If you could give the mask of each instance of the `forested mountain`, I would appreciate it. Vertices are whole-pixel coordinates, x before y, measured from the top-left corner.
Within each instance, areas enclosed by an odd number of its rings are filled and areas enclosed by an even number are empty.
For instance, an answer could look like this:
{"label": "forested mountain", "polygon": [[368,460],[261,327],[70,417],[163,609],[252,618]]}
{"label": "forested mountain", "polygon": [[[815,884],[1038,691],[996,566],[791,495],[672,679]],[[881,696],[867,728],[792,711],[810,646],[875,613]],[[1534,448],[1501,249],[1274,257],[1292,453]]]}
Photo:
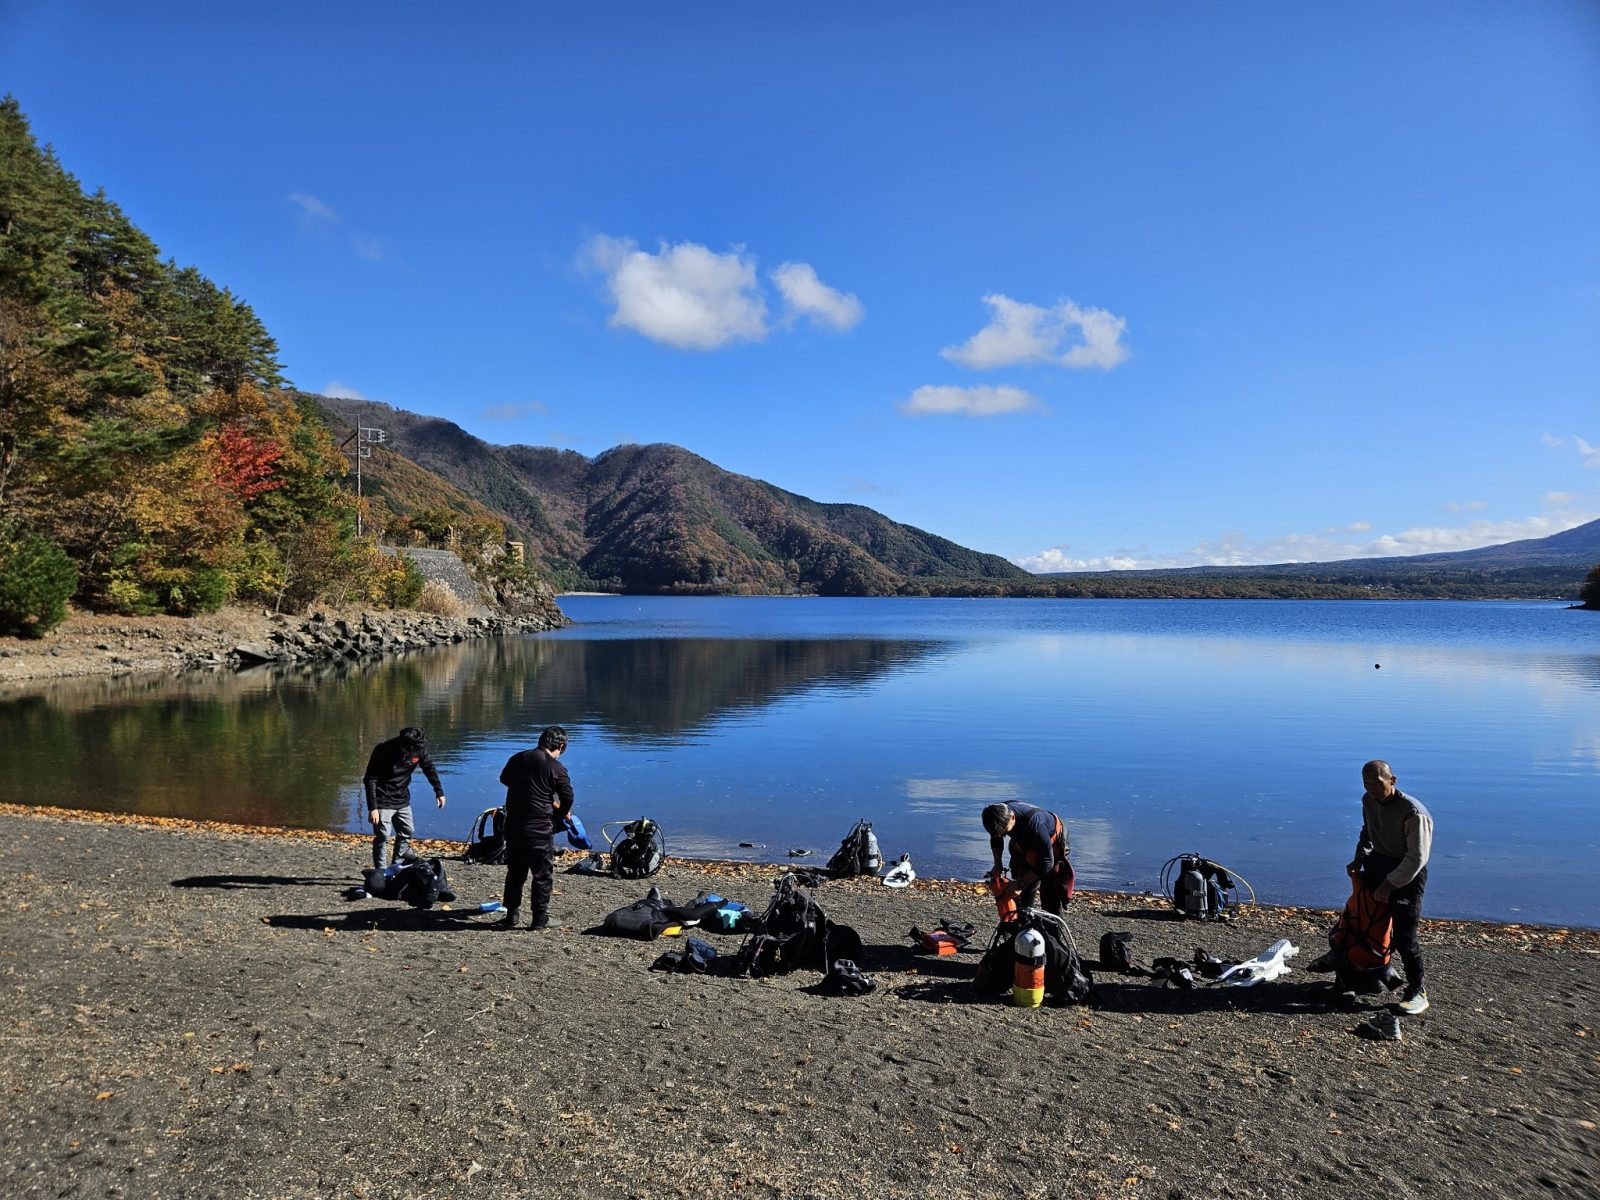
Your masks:
{"label": "forested mountain", "polygon": [[421,589],[420,574],[356,535],[358,502],[342,485],[347,463],[311,404],[282,386],[276,344],[248,305],[195,270],[169,261],[103,192],[87,193],[48,148],[37,146],[16,101],[0,100],[0,633],[39,634],[63,618],[67,598],[101,611],[190,613],[215,608],[231,597],[250,598],[293,610],[320,597],[391,604]]}
{"label": "forested mountain", "polygon": [[618,446],[591,459],[574,452],[535,447],[491,445],[450,423],[368,401],[320,398],[331,420],[383,427],[391,434],[387,447],[444,478],[497,512],[521,532],[529,551],[562,583],[629,591],[769,594],[799,591],[828,595],[875,595],[947,593],[975,587],[1024,586],[1033,577],[1003,558],[970,550],[857,505],[819,503],[758,480],[735,475],[677,446]]}

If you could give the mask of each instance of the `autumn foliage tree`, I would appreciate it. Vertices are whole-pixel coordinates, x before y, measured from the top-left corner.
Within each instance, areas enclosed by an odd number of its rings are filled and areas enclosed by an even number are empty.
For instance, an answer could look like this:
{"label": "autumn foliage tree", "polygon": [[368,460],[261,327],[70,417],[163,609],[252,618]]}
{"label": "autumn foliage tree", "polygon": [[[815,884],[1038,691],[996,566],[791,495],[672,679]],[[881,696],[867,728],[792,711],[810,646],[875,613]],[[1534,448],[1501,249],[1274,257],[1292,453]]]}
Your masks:
{"label": "autumn foliage tree", "polygon": [[202,611],[239,596],[297,608],[331,593],[395,595],[385,582],[394,568],[355,536],[354,501],[337,485],[346,465],[321,422],[282,382],[275,343],[248,305],[195,270],[162,260],[154,244],[102,193],[86,194],[49,149],[37,146],[14,99],[0,100],[0,518],[19,546],[24,535],[60,549],[75,568],[74,600],[91,608],[132,613]]}

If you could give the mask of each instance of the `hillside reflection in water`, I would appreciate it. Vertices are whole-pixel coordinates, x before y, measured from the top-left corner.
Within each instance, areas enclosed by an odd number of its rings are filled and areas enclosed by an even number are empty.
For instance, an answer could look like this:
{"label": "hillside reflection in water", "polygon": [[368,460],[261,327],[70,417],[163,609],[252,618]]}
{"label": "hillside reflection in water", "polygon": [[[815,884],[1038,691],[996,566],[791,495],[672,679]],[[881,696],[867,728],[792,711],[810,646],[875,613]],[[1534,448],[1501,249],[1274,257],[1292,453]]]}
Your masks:
{"label": "hillside reflection in water", "polygon": [[[692,745],[719,722],[807,692],[847,692],[939,651],[938,644],[869,639],[831,641],[696,639],[578,641],[507,638],[431,649],[390,660],[158,677],[65,681],[0,706],[0,760],[8,764],[7,800],[18,803],[315,828],[360,828],[359,776],[373,745],[407,723],[423,726],[457,811],[446,814],[417,808],[424,835],[459,836],[470,815],[500,799],[496,777],[505,757],[533,741],[544,724],[565,723],[579,746],[589,732],[624,746]],[[426,786],[417,776],[417,798],[426,798]]]}

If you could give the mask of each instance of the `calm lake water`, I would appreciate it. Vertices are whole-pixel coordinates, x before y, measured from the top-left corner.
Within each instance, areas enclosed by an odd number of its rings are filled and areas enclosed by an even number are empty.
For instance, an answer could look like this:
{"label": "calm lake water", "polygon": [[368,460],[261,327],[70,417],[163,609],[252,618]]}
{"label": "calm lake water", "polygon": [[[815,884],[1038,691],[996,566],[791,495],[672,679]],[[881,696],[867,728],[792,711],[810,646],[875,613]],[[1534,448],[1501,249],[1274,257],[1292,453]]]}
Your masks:
{"label": "calm lake water", "polygon": [[977,878],[990,861],[977,810],[996,799],[1045,804],[1068,821],[1080,883],[1093,888],[1154,889],[1164,860],[1195,849],[1240,872],[1266,901],[1337,906],[1359,822],[1360,763],[1383,756],[1437,819],[1427,913],[1600,926],[1600,617],[1543,603],[714,599],[568,596],[562,606],[580,624],[556,633],[448,647],[374,664],[66,684],[0,704],[0,760],[9,765],[6,799],[29,803],[339,829],[365,828],[359,778],[372,745],[409,722],[427,729],[451,802],[440,814],[419,775],[415,793],[420,834],[462,838],[476,813],[500,801],[499,767],[548,723],[565,724],[580,814],[589,825],[647,814],[662,822],[674,853],[786,861],[791,846],[825,859],[858,815],[872,820],[888,857],[909,851],[920,874]]}

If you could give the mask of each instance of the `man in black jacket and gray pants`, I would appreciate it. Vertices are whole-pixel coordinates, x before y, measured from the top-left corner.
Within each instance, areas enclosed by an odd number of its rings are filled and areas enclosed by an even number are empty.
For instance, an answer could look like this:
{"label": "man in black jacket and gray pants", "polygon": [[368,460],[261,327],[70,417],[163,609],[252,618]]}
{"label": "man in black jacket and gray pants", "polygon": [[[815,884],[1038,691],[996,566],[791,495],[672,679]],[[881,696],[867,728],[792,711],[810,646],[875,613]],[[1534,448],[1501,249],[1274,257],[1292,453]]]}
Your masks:
{"label": "man in black jacket and gray pants", "polygon": [[435,793],[438,807],[444,808],[446,801],[435,765],[427,753],[423,731],[415,727],[406,727],[394,738],[380,743],[374,748],[364,775],[363,783],[374,836],[372,847],[374,868],[381,870],[386,866],[385,850],[391,831],[394,839],[393,861],[400,861],[414,831],[410,797],[410,784],[413,772],[420,767]]}
{"label": "man in black jacket and gray pants", "polygon": [[543,729],[536,748],[512,755],[501,774],[499,781],[507,787],[505,832],[507,852],[507,872],[503,894],[506,913],[499,926],[506,929],[518,928],[525,884],[531,875],[529,929],[542,929],[548,925],[548,905],[553,883],[553,835],[572,811],[574,796],[567,768],[559,761],[567,745],[566,731],[558,725]]}

